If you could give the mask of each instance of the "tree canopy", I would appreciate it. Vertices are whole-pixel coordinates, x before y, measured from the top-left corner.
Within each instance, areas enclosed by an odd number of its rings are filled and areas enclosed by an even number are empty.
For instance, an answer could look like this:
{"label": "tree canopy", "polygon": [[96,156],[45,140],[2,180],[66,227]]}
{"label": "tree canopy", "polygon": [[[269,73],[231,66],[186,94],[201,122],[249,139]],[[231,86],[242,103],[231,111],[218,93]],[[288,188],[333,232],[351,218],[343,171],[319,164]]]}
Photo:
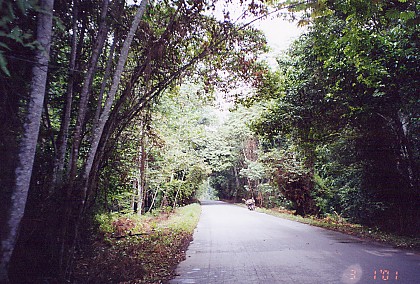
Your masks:
{"label": "tree canopy", "polygon": [[[0,209],[2,247],[1,280],[15,282],[50,279],[63,282],[71,279],[74,258],[85,227],[94,227],[92,215],[104,212],[129,212],[140,214],[157,209],[165,210],[196,201],[200,194],[214,191],[219,198],[238,201],[244,198],[255,198],[257,206],[287,208],[298,214],[324,216],[335,214],[352,221],[404,234],[418,234],[420,207],[419,170],[420,166],[419,27],[419,2],[414,0],[376,1],[351,0],[347,1],[240,1],[234,5],[242,13],[227,11],[222,5],[236,1],[203,0],[133,1],[114,0],[30,1],[0,1],[0,133],[0,173],[1,197],[4,205]],[[258,18],[283,15],[307,29],[287,51],[277,57],[278,68],[271,68],[260,56],[268,50],[264,34],[251,25]],[[223,99],[235,102],[227,115],[216,102]]]}
{"label": "tree canopy", "polygon": [[295,146],[309,172],[312,183],[309,187],[311,195],[321,213],[337,212],[356,221],[393,230],[397,222],[400,231],[414,232],[413,226],[418,218],[419,183],[418,170],[419,165],[418,138],[419,129],[418,52],[418,16],[415,12],[418,7],[415,1],[376,1],[324,2],[320,1],[308,30],[291,48],[287,54],[279,59],[279,70],[267,75],[259,89],[258,99],[265,100],[266,110],[254,124],[254,128],[261,137],[269,142],[278,139],[287,139],[279,147],[287,148],[290,143]]}
{"label": "tree canopy", "polygon": [[[54,2],[53,25],[50,29],[39,22],[44,14],[52,15],[45,9],[43,1],[1,1],[0,69],[2,132],[0,148],[2,174],[1,178],[2,200],[7,200],[1,210],[2,228],[2,232],[15,232],[20,226],[22,233],[16,246],[8,245],[13,250],[16,261],[9,265],[8,257],[2,256],[2,280],[8,277],[5,271],[9,266],[10,281],[26,281],[30,279],[54,276],[64,280],[70,277],[73,257],[80,229],[91,212],[102,205],[107,209],[120,208],[123,192],[140,213],[151,206],[160,206],[157,200],[166,198],[167,205],[174,206],[192,198],[207,171],[206,167],[194,153],[196,133],[189,133],[193,118],[186,119],[183,126],[172,122],[156,127],[156,117],[162,110],[162,96],[168,92],[177,97],[176,87],[186,80],[197,83],[199,93],[209,93],[216,84],[227,87],[226,81],[236,82],[249,77],[250,70],[255,66],[258,54],[264,51],[265,41],[262,33],[245,24],[235,23],[227,17],[215,18],[216,1],[110,1],[58,0]],[[36,94],[44,99],[36,111],[43,117],[30,120],[36,125],[40,125],[39,140],[35,134],[28,136],[36,150],[35,161],[27,154],[23,157],[32,173],[14,171],[18,166],[15,158],[25,148],[22,136],[26,130],[25,123],[34,112],[26,107],[31,101],[31,69],[34,65],[40,69],[34,76],[43,72],[48,76],[45,88]],[[34,56],[48,52],[38,39],[37,25],[51,36],[49,62],[37,63]],[[17,189],[15,181],[23,178],[31,183],[23,191]],[[28,202],[14,208],[15,199],[27,200],[23,192],[28,192]],[[23,220],[12,218],[17,210],[22,213],[26,204],[26,212]],[[175,110],[167,116],[194,115]],[[27,237],[39,244],[35,247],[26,243]],[[32,266],[24,276],[16,272]],[[247,11],[252,3],[244,3],[240,7]],[[145,183],[146,177],[155,175],[150,184]],[[32,254],[41,254],[36,262],[31,258]],[[252,11],[257,18],[259,11]]]}

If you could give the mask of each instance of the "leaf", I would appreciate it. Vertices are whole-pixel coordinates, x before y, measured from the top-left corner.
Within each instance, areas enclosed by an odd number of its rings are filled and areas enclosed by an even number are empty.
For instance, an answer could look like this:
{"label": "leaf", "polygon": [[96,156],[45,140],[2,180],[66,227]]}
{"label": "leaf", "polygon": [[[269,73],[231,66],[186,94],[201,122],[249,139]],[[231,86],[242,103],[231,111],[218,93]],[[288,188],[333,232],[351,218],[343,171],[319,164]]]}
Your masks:
{"label": "leaf", "polygon": [[25,15],[26,14],[27,6],[27,1],[23,0],[17,0],[16,2],[18,7],[21,12],[21,13]]}
{"label": "leaf", "polygon": [[377,89],[376,88],[372,95],[374,97],[381,97],[385,95],[385,93]]}
{"label": "leaf", "polygon": [[304,27],[309,25],[310,23],[311,22],[307,19],[302,19],[298,21],[297,26],[300,27]]}
{"label": "leaf", "polygon": [[6,36],[13,40],[19,43],[23,43],[22,39],[23,35],[22,34],[22,30],[18,27],[14,27],[11,32]]}
{"label": "leaf", "polygon": [[400,13],[400,19],[407,21],[408,20],[416,18],[416,13],[413,11],[405,11]]}
{"label": "leaf", "polygon": [[54,17],[55,22],[58,29],[62,31],[65,31],[66,29],[66,28],[63,22],[60,18],[56,17]]}
{"label": "leaf", "polygon": [[12,3],[8,2],[10,3],[7,3],[7,7],[8,13],[9,16],[14,19],[15,17],[16,19],[16,15],[14,13]]}
{"label": "leaf", "polygon": [[11,50],[5,43],[0,42],[0,47],[3,47],[4,49]]}
{"label": "leaf", "polygon": [[7,62],[4,57],[1,51],[0,54],[0,69],[9,77],[10,77],[10,73],[8,69],[7,68]]}

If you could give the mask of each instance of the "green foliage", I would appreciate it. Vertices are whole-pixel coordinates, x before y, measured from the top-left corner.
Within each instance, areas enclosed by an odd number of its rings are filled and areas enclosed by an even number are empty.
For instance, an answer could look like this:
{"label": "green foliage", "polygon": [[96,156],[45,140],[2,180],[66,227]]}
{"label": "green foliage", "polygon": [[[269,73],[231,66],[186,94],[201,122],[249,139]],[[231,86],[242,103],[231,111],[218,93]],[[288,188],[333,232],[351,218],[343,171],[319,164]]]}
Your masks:
{"label": "green foliage", "polygon": [[30,49],[38,48],[39,46],[33,36],[34,31],[30,28],[26,29],[22,23],[22,19],[34,11],[38,10],[37,1],[35,0],[28,1],[24,0],[19,0],[15,1],[0,1],[0,8],[1,12],[0,19],[0,70],[9,77],[12,76],[7,66],[8,61],[7,56],[11,56],[11,51],[18,46]]}
{"label": "green foliage", "polygon": [[196,204],[192,204],[178,208],[173,216],[166,222],[160,225],[164,228],[166,228],[172,231],[181,231],[191,233],[193,233],[194,229],[195,229],[200,217],[201,209],[200,204],[194,203]]}
{"label": "green foliage", "polygon": [[[97,283],[134,281],[138,283],[153,283],[173,278],[174,267],[185,258],[185,251],[192,238],[192,233],[198,222],[202,208],[196,203],[177,209],[169,214],[165,211],[158,214],[148,214],[144,216],[115,214],[98,217],[101,221],[101,228],[108,227],[114,230],[110,233],[105,231],[105,238],[96,237],[94,242],[90,247],[82,246],[75,261],[74,281],[82,283],[92,282]],[[132,230],[120,233],[122,228],[134,226]]]}
{"label": "green foliage", "polygon": [[247,118],[253,115],[252,110],[241,108],[228,114],[220,121],[214,125],[208,135],[206,147],[202,149],[201,153],[205,158],[206,163],[210,166],[212,172],[210,178],[210,186],[214,188],[218,193],[219,197],[228,199],[233,198],[238,200],[243,197],[251,197],[246,195],[245,188],[246,180],[240,175],[240,171],[246,167],[246,161],[245,152],[251,149],[247,145],[247,141],[250,142],[253,138],[250,131],[245,122]]}
{"label": "green foliage", "polygon": [[[252,129],[261,136],[265,150],[272,148],[284,149],[288,157],[282,167],[280,185],[287,183],[288,177],[293,180],[305,176],[307,192],[315,202],[321,215],[338,213],[352,220],[368,224],[375,223],[383,228],[413,233],[418,223],[415,217],[418,213],[418,197],[420,193],[418,185],[419,154],[418,133],[419,100],[418,81],[419,52],[418,30],[414,22],[419,18],[413,14],[418,8],[414,1],[400,1],[392,4],[387,1],[318,1],[302,7],[312,9],[311,27],[292,47],[286,57],[279,58],[279,70],[265,76],[265,82],[261,83],[258,95],[253,101],[263,100],[265,111],[253,124]],[[306,169],[306,174],[300,175],[295,158],[300,156],[301,170]],[[297,190],[299,196],[303,197],[305,193]],[[295,146],[288,149],[287,144]]]}
{"label": "green foliage", "polygon": [[131,234],[132,235],[146,233],[150,233],[150,230],[160,231],[163,230],[168,230],[192,233],[198,222],[200,216],[201,208],[199,204],[195,203],[177,208],[173,212],[157,209],[151,212],[141,216],[133,213],[119,213],[115,212],[107,213],[102,213],[96,214],[94,218],[95,224],[99,230],[99,233],[107,237],[120,237]]}
{"label": "green foliage", "polygon": [[385,232],[380,230],[376,227],[369,227],[349,222],[343,218],[337,213],[329,214],[324,218],[315,218],[311,216],[306,217],[291,215],[289,211],[274,209],[257,208],[258,211],[275,216],[319,227],[337,231],[362,238],[369,239],[396,247],[411,249],[415,249],[420,247],[420,240],[418,236],[410,237]]}
{"label": "green foliage", "polygon": [[[120,53],[137,6],[126,1],[59,1],[54,8],[53,35],[49,60],[47,85],[36,158],[34,165],[26,219],[42,220],[46,224],[56,224],[54,228],[39,226],[35,231],[21,229],[39,236],[48,236],[42,245],[27,249],[49,252],[36,260],[36,267],[43,266],[34,277],[62,277],[61,283],[71,269],[66,266],[79,236],[77,229],[83,227],[84,215],[88,212],[93,214],[97,211],[127,213],[142,204],[142,212],[159,208],[165,211],[171,206],[193,202],[200,187],[211,171],[205,152],[209,128],[215,117],[202,105],[213,99],[213,92],[216,88],[233,89],[244,79],[251,85],[256,85],[265,67],[257,62],[257,58],[265,49],[264,35],[250,26],[217,19],[210,13],[213,3],[206,1],[148,1],[147,10],[135,34],[115,97],[109,94]],[[3,188],[12,188],[19,139],[26,112],[27,99],[36,45],[33,41],[38,11],[34,1],[0,1],[0,101],[1,129],[0,154],[2,158],[0,182]],[[5,217],[10,204],[10,190],[0,192],[6,206],[0,210],[1,219]],[[227,150],[220,168],[233,161]],[[33,261],[28,254],[27,260],[17,262],[23,267]],[[101,113],[101,128],[97,128],[97,117]],[[102,5],[109,2],[107,10],[98,10]],[[107,99],[114,103],[103,108]],[[105,41],[102,49],[100,42],[103,37]],[[29,282],[21,279],[14,282]]]}
{"label": "green foliage", "polygon": [[256,181],[264,178],[266,169],[265,171],[264,165],[256,161],[246,161],[247,165],[247,167],[240,170],[239,174],[253,181]]}

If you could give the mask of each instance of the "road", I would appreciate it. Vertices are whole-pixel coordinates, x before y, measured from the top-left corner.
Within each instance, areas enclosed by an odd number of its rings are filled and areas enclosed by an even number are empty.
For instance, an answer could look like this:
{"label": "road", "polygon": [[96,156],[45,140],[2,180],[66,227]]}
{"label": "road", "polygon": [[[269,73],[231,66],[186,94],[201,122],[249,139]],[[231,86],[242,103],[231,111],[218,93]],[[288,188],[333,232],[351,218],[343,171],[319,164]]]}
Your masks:
{"label": "road", "polygon": [[207,201],[202,203],[202,214],[194,235],[194,239],[188,248],[186,260],[180,263],[177,269],[177,277],[169,283],[236,283],[240,284],[249,283],[323,283],[404,283],[411,284],[420,283],[420,254],[414,251],[402,250],[370,242],[343,234],[275,217],[218,201]]}

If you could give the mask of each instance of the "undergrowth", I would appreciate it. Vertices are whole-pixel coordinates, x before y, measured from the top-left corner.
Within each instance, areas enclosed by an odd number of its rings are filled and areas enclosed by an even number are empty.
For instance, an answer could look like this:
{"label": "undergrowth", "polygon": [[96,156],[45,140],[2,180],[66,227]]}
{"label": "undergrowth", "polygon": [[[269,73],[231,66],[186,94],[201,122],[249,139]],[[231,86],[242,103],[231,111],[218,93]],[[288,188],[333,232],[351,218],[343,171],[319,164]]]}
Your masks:
{"label": "undergrowth", "polygon": [[192,234],[198,222],[201,211],[200,205],[192,204],[177,209],[173,212],[166,210],[140,216],[131,214],[102,214],[95,216],[98,230],[93,241],[87,244],[81,248],[79,256],[76,260],[76,266],[73,282],[78,283],[165,283],[174,276],[176,265],[185,258],[185,252],[192,238]]}
{"label": "undergrowth", "polygon": [[402,236],[384,232],[376,228],[371,228],[357,224],[350,223],[338,215],[330,215],[324,218],[317,218],[312,216],[304,217],[298,215],[294,215],[292,211],[289,210],[275,209],[257,208],[257,211],[294,221],[328,229],[371,240],[388,244],[399,248],[416,249],[420,249],[420,237],[412,237]]}

